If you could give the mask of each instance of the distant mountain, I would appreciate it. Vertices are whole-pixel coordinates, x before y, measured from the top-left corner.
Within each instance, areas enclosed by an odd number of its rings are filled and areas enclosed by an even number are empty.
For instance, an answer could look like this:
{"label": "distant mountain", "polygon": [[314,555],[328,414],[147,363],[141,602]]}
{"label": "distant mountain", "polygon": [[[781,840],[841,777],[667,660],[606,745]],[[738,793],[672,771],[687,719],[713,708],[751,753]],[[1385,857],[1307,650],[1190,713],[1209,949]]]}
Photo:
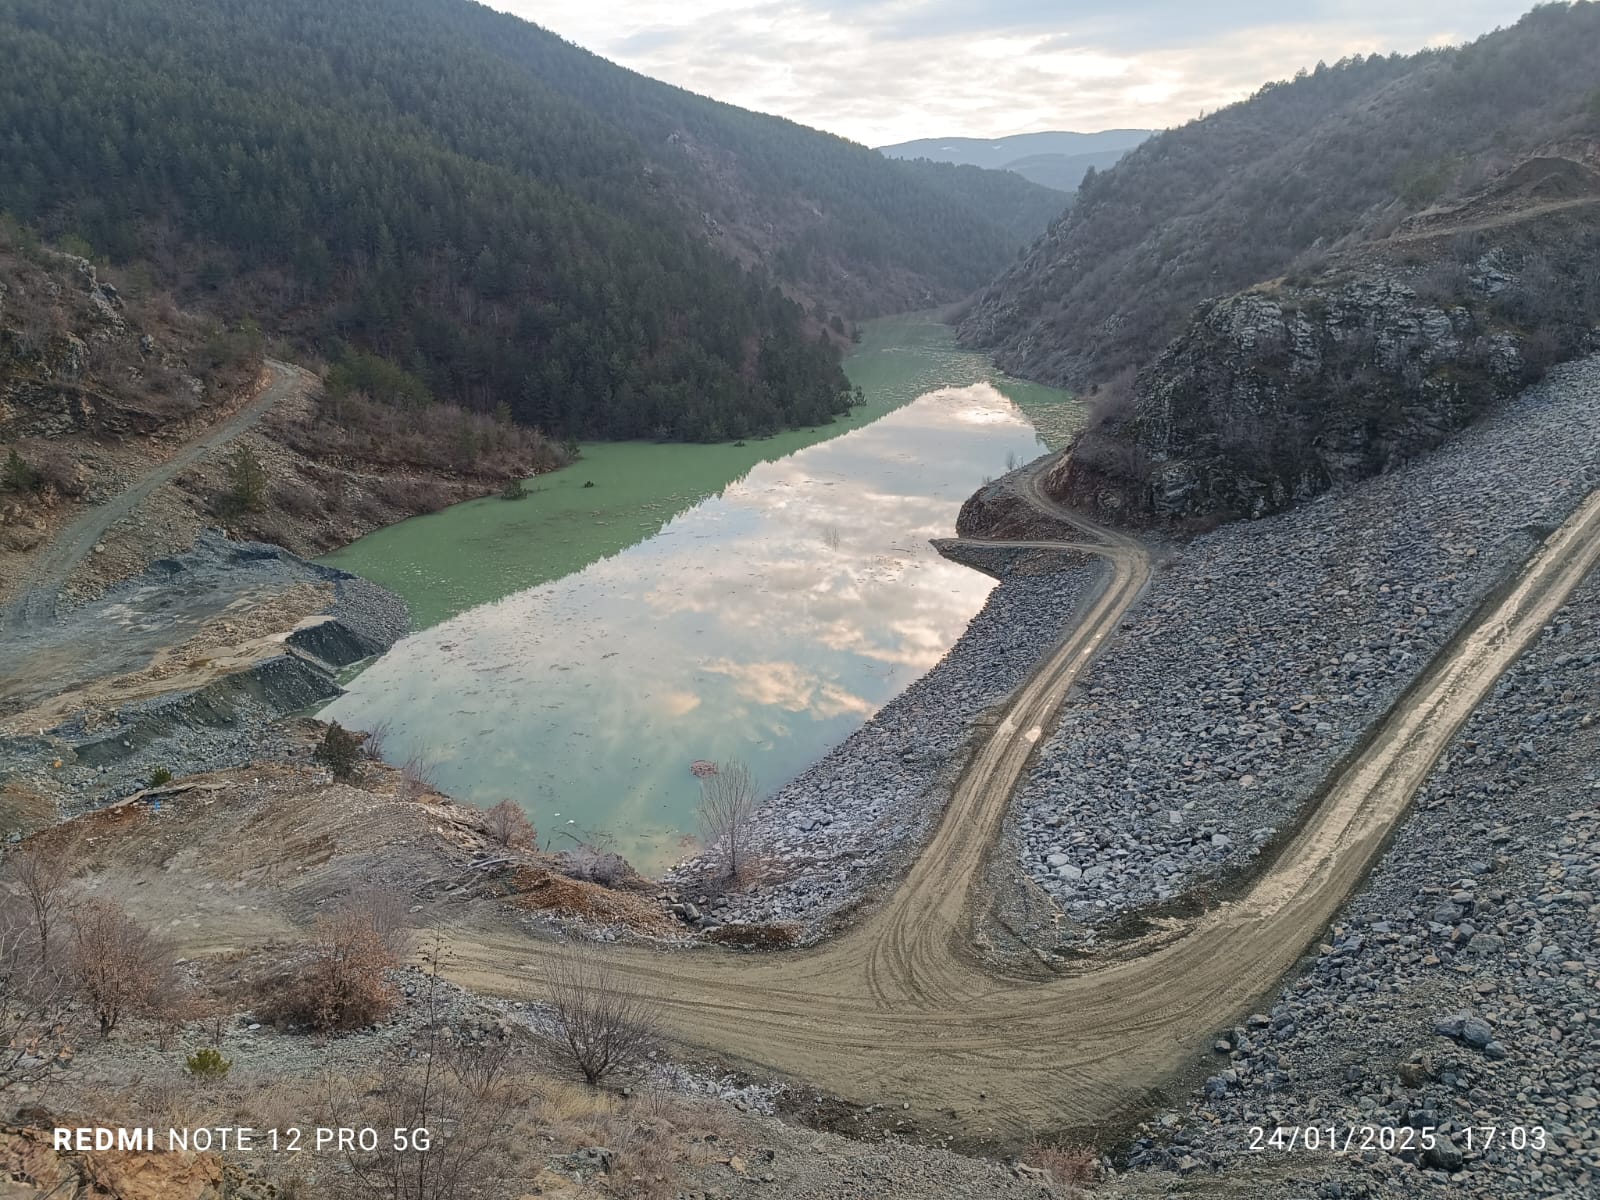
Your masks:
{"label": "distant mountain", "polygon": [[958,138],[924,139],[879,148],[881,153],[891,158],[911,160],[922,159],[1014,172],[1040,185],[1061,191],[1073,192],[1089,169],[1102,170],[1116,163],[1126,152],[1153,135],[1151,130],[1120,129],[1089,133],[1058,131],[1023,134],[993,139]]}
{"label": "distant mountain", "polygon": [[891,161],[860,144],[692,94],[618,67],[531,24],[463,0],[5,0],[0,3],[0,208],[52,238],[87,242],[94,257],[146,264],[156,282],[230,321],[249,317],[330,357],[375,353],[423,385],[404,389],[574,436],[720,438],[825,420],[847,404],[838,358],[847,320],[954,301],[993,277],[1059,213],[1060,196],[1014,175]]}

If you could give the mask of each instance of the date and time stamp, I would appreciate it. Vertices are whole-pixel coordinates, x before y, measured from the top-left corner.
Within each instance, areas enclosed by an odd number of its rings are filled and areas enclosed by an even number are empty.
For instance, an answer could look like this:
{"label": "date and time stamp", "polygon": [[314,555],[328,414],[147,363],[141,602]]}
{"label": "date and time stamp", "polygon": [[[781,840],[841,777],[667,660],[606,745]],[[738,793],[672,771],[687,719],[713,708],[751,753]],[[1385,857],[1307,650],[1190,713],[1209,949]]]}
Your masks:
{"label": "date and time stamp", "polygon": [[[262,1129],[228,1126],[191,1128],[117,1127],[56,1127],[53,1139],[56,1150],[191,1151],[266,1149],[275,1152],[427,1152],[434,1142],[427,1129],[302,1127]],[[1246,1148],[1253,1153],[1331,1152],[1336,1154],[1391,1153],[1427,1153],[1447,1142],[1465,1154],[1492,1150],[1542,1153],[1550,1142],[1548,1132],[1541,1126],[1466,1125],[1443,1130],[1433,1126],[1314,1125],[1250,1127]]]}
{"label": "date and time stamp", "polygon": [[1550,1142],[1546,1130],[1540,1126],[1454,1125],[1447,1131],[1432,1126],[1334,1125],[1293,1126],[1253,1127],[1249,1130],[1247,1149],[1258,1153],[1325,1152],[1359,1154],[1370,1151],[1393,1153],[1424,1153],[1438,1148],[1446,1137],[1455,1148],[1465,1153],[1486,1152],[1495,1149],[1528,1152],[1542,1152]]}

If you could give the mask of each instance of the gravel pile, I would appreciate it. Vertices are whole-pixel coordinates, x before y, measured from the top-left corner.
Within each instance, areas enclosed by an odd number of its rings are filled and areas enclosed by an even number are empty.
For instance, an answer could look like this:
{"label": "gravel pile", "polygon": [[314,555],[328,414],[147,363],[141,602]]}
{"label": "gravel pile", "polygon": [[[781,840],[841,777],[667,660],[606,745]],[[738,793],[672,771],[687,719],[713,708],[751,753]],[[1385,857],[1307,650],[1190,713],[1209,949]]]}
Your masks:
{"label": "gravel pile", "polygon": [[308,567],[335,583],[335,603],[329,610],[330,617],[346,626],[363,640],[387,648],[410,632],[410,612],[404,601],[394,593],[365,578],[319,564],[304,563]]}
{"label": "gravel pile", "polygon": [[1398,832],[1390,851],[1301,974],[1269,1009],[1220,1034],[1210,1076],[1189,1108],[1151,1123],[1131,1160],[1196,1173],[1243,1164],[1252,1126],[1431,1127],[1436,1131],[1432,1150],[1374,1151],[1335,1158],[1298,1151],[1297,1165],[1336,1190],[1295,1190],[1294,1195],[1600,1196],[1600,655],[1600,577],[1592,576],[1462,731]]}
{"label": "gravel pile", "polygon": [[1186,546],[1155,579],[1115,642],[1084,680],[1086,694],[1067,707],[1021,789],[1015,818],[1025,868],[1074,920],[1067,937],[1085,941],[1120,913],[1167,899],[1225,871],[1247,866],[1265,841],[1291,817],[1501,579],[1530,554],[1544,529],[1558,524],[1600,479],[1594,432],[1600,425],[1600,359],[1560,367],[1541,385],[1425,460],[1269,520],[1227,526]]}
{"label": "gravel pile", "polygon": [[[177,777],[240,766],[254,760],[288,757],[295,751],[294,734],[280,723],[285,713],[335,691],[326,668],[300,659],[269,660],[244,673],[216,681],[198,692],[176,691],[119,707],[114,713],[88,712],[37,736],[0,739],[0,781],[17,780],[57,798],[71,813],[93,808],[146,787],[153,772],[162,767]],[[272,544],[232,541],[216,530],[206,530],[188,552],[154,561],[142,572],[41,629],[13,631],[2,648],[21,653],[39,643],[94,653],[104,649],[104,630],[132,630],[147,640],[138,653],[105,669],[111,674],[142,663],[159,648],[190,636],[200,619],[216,617],[233,604],[257,600],[308,583],[332,583],[335,597],[326,613],[359,641],[363,651],[385,649],[409,630],[409,613],[402,599],[369,580],[305,560]],[[121,741],[121,751],[78,755],[85,747],[108,738]]]}
{"label": "gravel pile", "polygon": [[[963,635],[934,669],[889,703],[852,736],[774,795],[759,809],[751,847],[778,881],[749,892],[718,897],[697,922],[703,929],[727,922],[814,922],[860,895],[865,886],[891,872],[917,847],[942,808],[974,719],[1007,697],[1060,635],[1082,592],[1094,583],[1094,573],[1082,569],[1063,574],[1013,577],[998,585]],[[687,896],[696,897],[698,880],[711,868],[697,858],[679,866],[667,879]]]}

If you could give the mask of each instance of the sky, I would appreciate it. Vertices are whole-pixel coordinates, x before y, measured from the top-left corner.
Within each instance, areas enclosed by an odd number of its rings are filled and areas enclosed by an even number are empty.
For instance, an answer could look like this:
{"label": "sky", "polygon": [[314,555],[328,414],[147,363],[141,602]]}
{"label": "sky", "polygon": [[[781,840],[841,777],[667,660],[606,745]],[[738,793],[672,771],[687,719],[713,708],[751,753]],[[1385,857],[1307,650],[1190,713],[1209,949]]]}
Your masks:
{"label": "sky", "polygon": [[487,0],[624,66],[740,106],[780,115],[875,146],[924,137],[989,137],[1051,129],[1165,128],[1251,94],[1262,83],[1351,54],[1402,51],[1462,41],[1515,21],[1534,0],[646,0]]}

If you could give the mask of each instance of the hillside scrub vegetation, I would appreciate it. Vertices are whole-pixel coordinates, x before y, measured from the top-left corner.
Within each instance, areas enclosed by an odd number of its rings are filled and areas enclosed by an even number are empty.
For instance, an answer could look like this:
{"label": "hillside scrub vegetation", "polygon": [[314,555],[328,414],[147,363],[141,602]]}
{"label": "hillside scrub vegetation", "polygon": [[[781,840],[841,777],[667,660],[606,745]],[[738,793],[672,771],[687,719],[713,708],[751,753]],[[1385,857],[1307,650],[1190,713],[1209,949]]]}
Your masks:
{"label": "hillside scrub vegetation", "polygon": [[0,441],[81,431],[112,436],[152,432],[236,393],[258,370],[265,343],[258,328],[246,319],[230,328],[179,311],[169,295],[154,288],[140,272],[103,274],[93,264],[62,247],[48,246],[13,216],[0,209],[0,396],[9,402],[0,419]]}
{"label": "hillside scrub vegetation", "polygon": [[545,472],[568,462],[571,452],[553,442],[537,429],[513,423],[508,410],[493,414],[469,411],[453,404],[433,403],[416,378],[397,371],[394,378],[365,380],[336,365],[308,420],[273,424],[285,444],[320,462],[356,462],[377,467],[407,467],[494,479]]}

